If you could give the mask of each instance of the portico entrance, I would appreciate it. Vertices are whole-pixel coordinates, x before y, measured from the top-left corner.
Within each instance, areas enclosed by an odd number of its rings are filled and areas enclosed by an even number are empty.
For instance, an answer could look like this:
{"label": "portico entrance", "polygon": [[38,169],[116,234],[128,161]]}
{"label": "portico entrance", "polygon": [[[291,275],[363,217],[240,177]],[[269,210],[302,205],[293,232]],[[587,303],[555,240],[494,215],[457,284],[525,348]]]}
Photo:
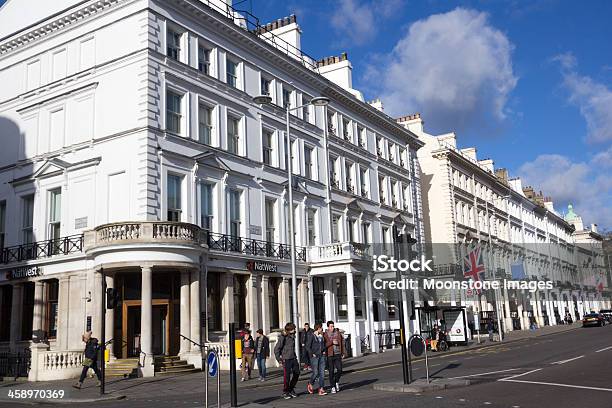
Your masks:
{"label": "portico entrance", "polygon": [[[180,273],[160,272],[153,275],[153,291],[151,322],[151,352],[155,355],[162,355],[169,356],[178,354],[179,348],[180,308],[178,303],[179,295]],[[139,274],[127,272],[116,274],[115,283],[120,295],[120,301],[116,311],[117,319],[115,319],[114,338],[120,338],[122,342],[114,342],[114,355],[118,358],[140,357],[142,341],[142,304]]]}

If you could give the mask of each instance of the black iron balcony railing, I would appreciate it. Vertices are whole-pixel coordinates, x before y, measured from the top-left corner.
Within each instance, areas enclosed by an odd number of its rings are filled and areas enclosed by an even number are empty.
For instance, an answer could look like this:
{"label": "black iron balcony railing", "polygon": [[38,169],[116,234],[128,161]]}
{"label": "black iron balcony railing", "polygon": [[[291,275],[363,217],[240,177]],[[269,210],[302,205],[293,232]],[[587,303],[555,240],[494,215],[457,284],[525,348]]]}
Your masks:
{"label": "black iron balcony railing", "polygon": [[[255,256],[262,256],[280,259],[291,259],[292,250],[290,245],[240,237],[211,232],[207,232],[206,237],[209,250],[214,250],[226,252],[233,252]],[[295,246],[295,259],[302,262],[306,262],[306,248]]]}
{"label": "black iron balcony railing", "polygon": [[66,255],[74,253],[79,253],[83,251],[83,234],[75,235],[54,239],[41,241],[3,248],[1,252],[1,262],[5,264],[15,262],[45,258],[57,255]]}

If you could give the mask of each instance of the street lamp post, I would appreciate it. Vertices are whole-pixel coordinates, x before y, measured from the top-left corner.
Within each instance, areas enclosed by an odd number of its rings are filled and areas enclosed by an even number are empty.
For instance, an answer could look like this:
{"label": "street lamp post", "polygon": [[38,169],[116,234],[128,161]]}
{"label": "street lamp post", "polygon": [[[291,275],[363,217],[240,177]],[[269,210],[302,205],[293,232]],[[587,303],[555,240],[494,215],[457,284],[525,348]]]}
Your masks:
{"label": "street lamp post", "polygon": [[[290,256],[292,280],[292,302],[293,314],[292,318],[297,330],[299,326],[299,319],[297,307],[297,287],[296,264],[295,258],[296,254],[295,244],[294,225],[293,195],[291,142],[290,133],[290,114],[291,112],[309,105],[318,106],[325,106],[329,104],[329,99],[325,97],[315,97],[309,102],[305,104],[291,108],[289,103],[287,103],[286,110],[286,134],[288,193],[289,209],[288,207],[289,219],[289,227],[291,255]],[[272,104],[272,98],[268,95],[260,95],[252,98],[253,102],[262,105],[268,105]],[[296,357],[299,357],[299,342],[295,340],[295,345]]]}

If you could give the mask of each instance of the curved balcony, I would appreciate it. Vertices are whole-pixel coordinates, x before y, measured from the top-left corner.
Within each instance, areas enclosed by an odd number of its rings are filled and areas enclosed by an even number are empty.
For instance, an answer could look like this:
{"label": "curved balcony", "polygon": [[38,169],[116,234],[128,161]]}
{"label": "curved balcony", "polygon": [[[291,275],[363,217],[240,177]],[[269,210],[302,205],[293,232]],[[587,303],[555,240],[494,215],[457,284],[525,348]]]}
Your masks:
{"label": "curved balcony", "polygon": [[173,222],[144,221],[140,222],[123,222],[100,225],[93,230],[85,232],[85,247],[88,248],[112,245],[146,244],[169,243],[199,246],[206,242],[202,235],[202,230],[196,225],[187,223]]}

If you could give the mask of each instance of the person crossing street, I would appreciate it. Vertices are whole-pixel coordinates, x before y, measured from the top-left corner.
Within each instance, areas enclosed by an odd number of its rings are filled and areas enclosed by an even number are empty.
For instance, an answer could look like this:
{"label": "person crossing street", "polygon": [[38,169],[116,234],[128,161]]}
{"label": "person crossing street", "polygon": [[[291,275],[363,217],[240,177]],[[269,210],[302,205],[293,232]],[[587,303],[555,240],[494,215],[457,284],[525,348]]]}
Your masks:
{"label": "person crossing street", "polygon": [[282,397],[285,399],[297,398],[298,396],[295,392],[295,387],[298,381],[300,372],[298,359],[295,351],[296,341],[296,327],[294,323],[289,322],[285,326],[284,330],[279,337],[276,345],[274,349],[275,358],[283,368],[283,392]]}

